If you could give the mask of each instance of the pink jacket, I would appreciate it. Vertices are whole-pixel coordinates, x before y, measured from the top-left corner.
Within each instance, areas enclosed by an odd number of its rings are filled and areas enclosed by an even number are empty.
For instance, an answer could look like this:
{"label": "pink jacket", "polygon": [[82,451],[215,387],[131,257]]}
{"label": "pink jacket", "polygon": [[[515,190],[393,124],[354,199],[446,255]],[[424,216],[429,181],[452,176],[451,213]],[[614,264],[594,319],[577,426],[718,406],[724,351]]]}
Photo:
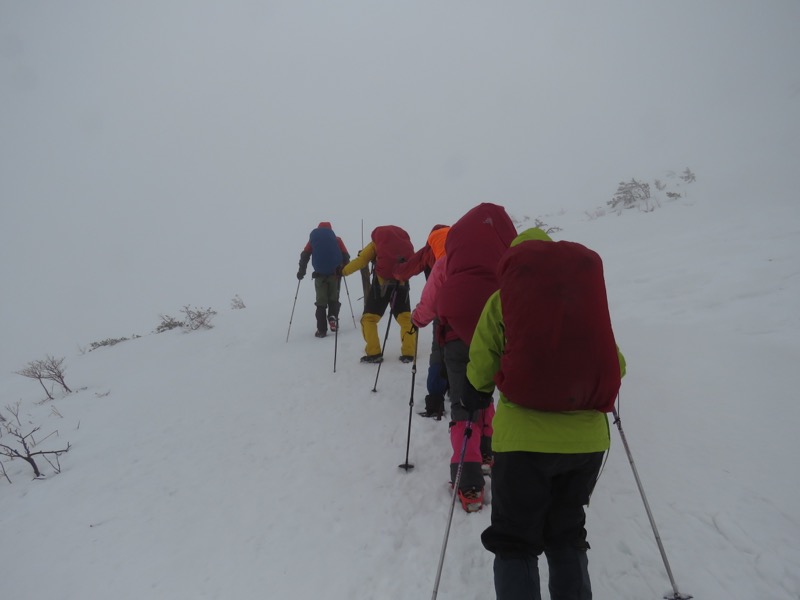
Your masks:
{"label": "pink jacket", "polygon": [[430,274],[423,288],[419,302],[414,309],[411,316],[412,322],[419,328],[424,327],[431,323],[437,315],[436,309],[438,294],[446,275],[446,267],[447,259],[446,255],[442,255],[434,264]]}

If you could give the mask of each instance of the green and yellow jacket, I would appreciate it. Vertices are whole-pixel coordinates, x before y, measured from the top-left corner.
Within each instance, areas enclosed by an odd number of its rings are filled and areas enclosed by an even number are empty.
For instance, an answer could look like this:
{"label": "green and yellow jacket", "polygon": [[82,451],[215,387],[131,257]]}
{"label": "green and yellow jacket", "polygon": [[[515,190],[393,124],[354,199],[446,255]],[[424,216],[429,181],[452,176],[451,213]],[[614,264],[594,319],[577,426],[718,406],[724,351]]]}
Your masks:
{"label": "green and yellow jacket", "polygon": [[[562,412],[548,412],[525,408],[510,401],[500,392],[493,423],[492,447],[495,452],[509,452],[518,451],[569,454],[607,451],[611,443],[607,414],[593,410]],[[489,392],[494,390],[494,375],[499,370],[505,342],[503,315],[499,290],[487,300],[474,333],[470,347],[470,360],[467,366],[467,377],[478,391]],[[512,246],[528,240],[550,240],[546,233],[536,227],[523,232],[512,242]],[[625,359],[618,350],[621,376],[625,374]]]}

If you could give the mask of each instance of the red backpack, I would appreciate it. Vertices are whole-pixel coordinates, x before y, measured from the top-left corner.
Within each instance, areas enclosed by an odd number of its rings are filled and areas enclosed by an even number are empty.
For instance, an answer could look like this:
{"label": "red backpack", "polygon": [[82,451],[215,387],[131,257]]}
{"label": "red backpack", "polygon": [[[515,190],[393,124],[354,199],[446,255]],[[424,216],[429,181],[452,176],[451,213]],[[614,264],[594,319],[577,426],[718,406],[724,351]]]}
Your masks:
{"label": "red backpack", "polygon": [[510,402],[529,408],[546,411],[570,411],[594,409],[603,412],[611,412],[621,383],[620,369],[616,343],[611,325],[601,259],[597,253],[577,243],[565,241],[525,241],[509,249],[498,266],[500,297],[505,328],[506,343],[499,370],[493,380]]}
{"label": "red backpack", "polygon": [[391,225],[387,226],[379,226],[373,230],[371,237],[376,249],[375,272],[384,280],[394,280],[394,271],[398,264],[406,262],[414,253],[413,245],[407,232],[399,227]]}

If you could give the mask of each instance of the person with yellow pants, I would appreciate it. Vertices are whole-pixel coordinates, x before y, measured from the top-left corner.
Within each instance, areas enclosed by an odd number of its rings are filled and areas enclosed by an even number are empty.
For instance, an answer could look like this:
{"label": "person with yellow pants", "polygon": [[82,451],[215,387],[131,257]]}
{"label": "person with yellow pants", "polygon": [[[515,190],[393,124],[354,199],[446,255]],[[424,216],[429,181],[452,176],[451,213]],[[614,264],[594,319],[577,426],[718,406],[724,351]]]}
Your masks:
{"label": "person with yellow pants", "polygon": [[377,363],[383,361],[383,351],[378,331],[378,324],[389,306],[391,315],[395,318],[400,328],[401,350],[400,361],[405,362],[413,362],[416,343],[416,329],[412,325],[408,282],[394,278],[394,271],[398,265],[407,261],[415,252],[408,233],[399,227],[388,225],[375,228],[371,234],[371,241],[359,252],[357,257],[341,268],[340,274],[345,277],[372,264],[372,279],[365,297],[364,312],[361,318],[362,335],[365,341],[365,354],[360,361],[367,363]]}

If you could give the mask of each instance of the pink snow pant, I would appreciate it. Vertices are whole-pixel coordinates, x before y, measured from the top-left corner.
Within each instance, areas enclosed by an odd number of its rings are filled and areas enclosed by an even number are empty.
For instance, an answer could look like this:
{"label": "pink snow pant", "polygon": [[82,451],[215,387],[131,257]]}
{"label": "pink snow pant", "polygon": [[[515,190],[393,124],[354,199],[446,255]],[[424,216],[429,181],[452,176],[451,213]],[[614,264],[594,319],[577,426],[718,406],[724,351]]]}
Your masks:
{"label": "pink snow pant", "polygon": [[[472,433],[467,442],[464,459],[465,462],[482,462],[481,438],[491,438],[493,433],[492,422],[495,411],[494,405],[492,403],[488,408],[477,412],[475,420],[472,424]],[[453,452],[451,459],[451,463],[457,464],[460,460],[461,451],[464,443],[464,437],[467,424],[467,421],[454,421],[450,429],[450,435]]]}
{"label": "pink snow pant", "polygon": [[[465,442],[465,431],[470,415],[461,402],[467,379],[466,370],[469,359],[469,346],[459,339],[449,341],[444,344],[444,358],[447,371],[449,385],[451,426],[450,431],[451,444],[453,449],[450,465],[451,482],[455,482],[462,450]],[[486,409],[472,415],[473,420],[470,437],[466,439],[466,446],[459,487],[462,490],[478,488],[483,489],[485,484],[482,468],[482,447],[481,441],[484,437],[488,442],[492,434],[492,420],[495,408],[491,405]],[[487,450],[485,442],[483,449]]]}

